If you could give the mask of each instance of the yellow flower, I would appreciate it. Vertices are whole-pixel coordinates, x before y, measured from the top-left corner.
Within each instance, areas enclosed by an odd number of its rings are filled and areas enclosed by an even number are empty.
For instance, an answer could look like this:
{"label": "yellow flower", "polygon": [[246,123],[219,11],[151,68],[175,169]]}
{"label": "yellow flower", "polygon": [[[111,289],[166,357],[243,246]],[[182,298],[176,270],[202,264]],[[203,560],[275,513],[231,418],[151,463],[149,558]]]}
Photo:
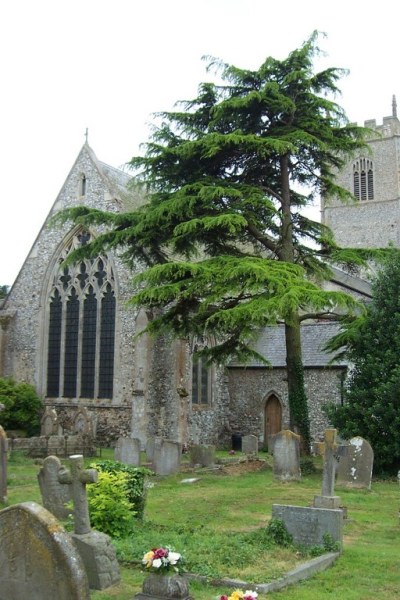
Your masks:
{"label": "yellow flower", "polygon": [[152,550],[148,552],[143,556],[142,563],[145,564],[146,568],[150,568],[152,566],[153,556],[154,558],[154,553]]}
{"label": "yellow flower", "polygon": [[236,591],[235,589],[229,597],[228,600],[242,600],[242,599],[244,595],[242,590],[238,589]]}

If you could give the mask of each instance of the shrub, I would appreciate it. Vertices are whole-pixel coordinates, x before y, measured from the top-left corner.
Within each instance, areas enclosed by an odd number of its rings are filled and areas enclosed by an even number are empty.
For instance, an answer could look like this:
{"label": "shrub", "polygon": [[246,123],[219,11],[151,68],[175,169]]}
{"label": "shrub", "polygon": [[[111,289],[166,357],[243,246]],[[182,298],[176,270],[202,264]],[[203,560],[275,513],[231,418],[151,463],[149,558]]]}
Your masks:
{"label": "shrub", "polygon": [[99,470],[97,484],[88,486],[88,495],[91,524],[95,529],[116,538],[126,537],[131,532],[134,513],[133,505],[127,498],[127,487],[128,475],[125,473],[113,473]]}
{"label": "shrub", "polygon": [[287,547],[291,545],[293,540],[292,536],[288,532],[282,520],[278,519],[272,518],[269,522],[266,530],[268,535],[276,545]]}
{"label": "shrub", "polygon": [[102,460],[91,464],[91,467],[98,469],[98,470],[110,473],[124,473],[127,475],[126,484],[126,496],[128,501],[133,505],[135,513],[135,518],[142,520],[144,514],[147,491],[145,485],[145,477],[153,472],[143,467],[135,467],[130,465],[126,465],[120,462],[111,460]]}
{"label": "shrub", "polygon": [[304,456],[306,457],[301,457],[300,461],[300,465],[301,473],[304,475],[308,475],[316,473],[317,470],[314,464],[312,457],[308,456]]}
{"label": "shrub", "polygon": [[38,433],[40,429],[40,414],[43,407],[40,399],[35,389],[32,385],[25,383],[18,383],[10,379],[0,378],[0,402],[5,406],[4,410],[0,412],[0,424],[7,430],[20,429],[26,431],[28,435],[34,435]]}

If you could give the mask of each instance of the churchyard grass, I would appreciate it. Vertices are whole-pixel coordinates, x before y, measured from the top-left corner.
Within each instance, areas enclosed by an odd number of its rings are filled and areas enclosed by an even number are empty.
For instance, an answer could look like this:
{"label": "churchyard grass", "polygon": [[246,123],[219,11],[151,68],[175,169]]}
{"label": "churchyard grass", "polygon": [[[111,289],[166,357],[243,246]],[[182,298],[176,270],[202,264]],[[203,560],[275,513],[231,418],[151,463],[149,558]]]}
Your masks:
{"label": "churchyard grass", "polygon": [[[205,470],[195,473],[187,472],[172,476],[150,478],[144,524],[137,524],[131,539],[115,541],[122,566],[122,583],[110,589],[92,593],[93,600],[132,600],[135,592],[140,590],[144,575],[138,563],[145,550],[156,545],[169,544],[184,554],[192,570],[210,576],[218,574],[251,581],[266,582],[291,568],[296,560],[304,558],[284,549],[269,547],[262,532],[269,520],[273,502],[309,506],[321,487],[321,471],[303,477],[302,482],[282,483],[273,480],[271,469],[234,475],[212,473]],[[333,567],[307,581],[279,592],[268,594],[264,599],[307,600],[341,598],[348,600],[394,600],[400,593],[398,566],[400,562],[400,530],[398,512],[400,496],[398,482],[394,481],[373,481],[372,490],[348,490],[338,487],[337,491],[349,513],[344,532],[344,552]],[[9,504],[31,500],[40,502],[40,493],[36,478],[39,466],[32,461],[14,453],[9,462],[8,490]],[[191,595],[197,600],[205,600],[230,591],[225,588],[217,588],[193,581],[190,587]],[[188,477],[199,477],[195,483],[180,483]]]}

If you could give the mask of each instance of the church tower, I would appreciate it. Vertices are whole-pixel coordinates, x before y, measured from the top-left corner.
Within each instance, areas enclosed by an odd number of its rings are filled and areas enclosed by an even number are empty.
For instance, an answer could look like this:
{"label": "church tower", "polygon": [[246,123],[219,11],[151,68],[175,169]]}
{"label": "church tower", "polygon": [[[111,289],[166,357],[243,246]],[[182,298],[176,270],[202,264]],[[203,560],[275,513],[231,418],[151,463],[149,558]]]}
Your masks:
{"label": "church tower", "polygon": [[392,116],[384,117],[382,125],[377,125],[376,119],[364,121],[364,126],[370,129],[371,133],[367,140],[368,148],[350,161],[338,175],[337,180],[340,185],[353,193],[358,202],[343,204],[337,199],[323,199],[321,205],[321,221],[331,228],[339,245],[351,247],[368,247],[372,248],[385,247],[389,244],[400,247],[400,122],[397,116],[396,97],[392,97]]}

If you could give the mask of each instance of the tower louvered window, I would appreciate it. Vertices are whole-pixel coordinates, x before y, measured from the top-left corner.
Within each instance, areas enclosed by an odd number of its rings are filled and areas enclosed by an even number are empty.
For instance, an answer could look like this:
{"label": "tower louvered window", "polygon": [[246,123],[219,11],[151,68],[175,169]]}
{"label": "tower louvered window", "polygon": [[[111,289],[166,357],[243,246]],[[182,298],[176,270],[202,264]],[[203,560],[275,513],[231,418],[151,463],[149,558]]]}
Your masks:
{"label": "tower louvered window", "polygon": [[363,158],[361,158],[353,164],[353,191],[354,195],[357,199],[362,201],[374,199],[374,183],[373,164],[371,160]]}
{"label": "tower louvered window", "polygon": [[54,275],[49,300],[48,344],[47,369],[47,396],[67,398],[113,398],[113,392],[116,300],[114,291],[115,283],[112,268],[106,257],[100,257],[94,260],[84,260],[76,265],[64,267],[64,261],[71,250],[87,243],[91,239],[89,234],[84,232],[76,235],[60,257],[59,266]]}

